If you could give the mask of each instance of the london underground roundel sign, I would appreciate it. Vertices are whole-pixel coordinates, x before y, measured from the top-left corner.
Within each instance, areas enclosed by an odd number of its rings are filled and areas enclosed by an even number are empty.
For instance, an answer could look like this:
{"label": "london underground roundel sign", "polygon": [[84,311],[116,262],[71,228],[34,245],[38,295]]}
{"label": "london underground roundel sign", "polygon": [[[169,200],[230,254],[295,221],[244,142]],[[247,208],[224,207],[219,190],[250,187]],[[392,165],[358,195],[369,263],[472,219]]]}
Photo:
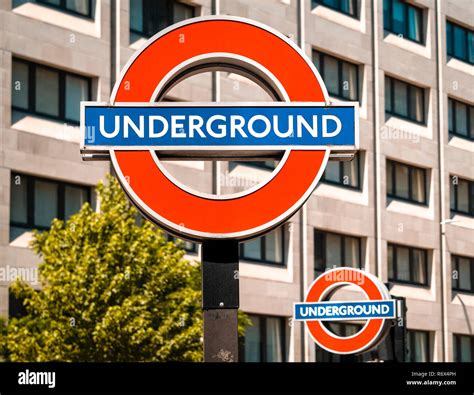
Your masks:
{"label": "london underground roundel sign", "polygon": [[[344,267],[330,270],[320,275],[311,285],[303,303],[294,303],[294,317],[296,321],[302,321],[306,323],[307,328],[313,339],[318,345],[327,351],[338,354],[353,354],[365,352],[377,346],[383,339],[389,331],[392,319],[396,318],[396,305],[382,281],[376,277],[362,270]],[[324,325],[323,321],[358,321],[366,320],[365,324],[359,332],[351,336],[344,337],[336,335]],[[359,301],[326,301],[338,289],[347,285],[355,285],[364,293],[367,299]]]}
{"label": "london underground roundel sign", "polygon": [[[211,16],[190,19],[169,27],[152,37],[128,62],[115,86],[109,103],[81,102],[82,154],[85,160],[110,159],[121,185],[130,199],[144,215],[167,231],[192,240],[221,239],[244,240],[265,233],[288,219],[308,198],[314,190],[330,156],[351,157],[358,147],[358,103],[329,103],[327,91],[314,65],[292,41],[271,28],[246,19],[226,16]],[[166,171],[161,160],[182,158],[221,160],[236,158],[253,160],[279,157],[281,161],[268,180],[242,193],[227,195],[215,195],[198,192],[179,182]],[[265,103],[221,103],[159,102],[176,83],[191,75],[208,70],[229,70],[245,75],[260,85],[276,101]]]}

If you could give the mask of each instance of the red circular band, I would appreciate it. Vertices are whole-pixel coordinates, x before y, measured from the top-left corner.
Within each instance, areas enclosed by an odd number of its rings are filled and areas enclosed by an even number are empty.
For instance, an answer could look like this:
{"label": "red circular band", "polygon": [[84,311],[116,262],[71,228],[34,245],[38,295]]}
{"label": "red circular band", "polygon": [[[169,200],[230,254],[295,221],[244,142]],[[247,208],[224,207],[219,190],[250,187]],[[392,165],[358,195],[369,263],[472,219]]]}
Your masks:
{"label": "red circular band", "polygon": [[[329,351],[341,353],[352,353],[367,347],[378,335],[384,324],[384,319],[370,319],[366,326],[353,337],[343,338],[334,337],[327,332],[320,321],[307,321],[306,324],[312,336],[319,345]],[[383,296],[376,284],[372,280],[371,278],[360,272],[364,277],[363,281],[360,281],[360,277],[356,279],[347,273],[347,268],[341,268],[330,271],[326,274],[319,277],[312,285],[306,299],[306,302],[320,302],[327,288],[335,284],[341,283],[341,277],[344,282],[354,284],[361,288],[367,295],[370,300],[382,300]]]}
{"label": "red circular band", "polygon": [[[149,151],[115,151],[110,154],[115,157],[117,174],[121,175],[123,187],[135,203],[147,208],[149,216],[164,226],[178,231],[191,238],[211,238],[216,235],[229,235],[242,239],[250,236],[252,232],[260,233],[285,220],[297,210],[302,203],[301,199],[314,184],[325,164],[326,151],[292,151],[282,169],[264,186],[247,195],[231,199],[212,199],[192,194],[176,185],[159,169]],[[115,102],[139,102],[150,101],[157,86],[172,69],[183,62],[199,55],[221,52],[247,57],[268,69],[279,81],[292,101],[325,102],[325,97],[314,71],[305,59],[290,45],[281,38],[261,27],[248,23],[230,20],[207,20],[181,26],[152,41],[132,63],[122,78],[115,98]]]}

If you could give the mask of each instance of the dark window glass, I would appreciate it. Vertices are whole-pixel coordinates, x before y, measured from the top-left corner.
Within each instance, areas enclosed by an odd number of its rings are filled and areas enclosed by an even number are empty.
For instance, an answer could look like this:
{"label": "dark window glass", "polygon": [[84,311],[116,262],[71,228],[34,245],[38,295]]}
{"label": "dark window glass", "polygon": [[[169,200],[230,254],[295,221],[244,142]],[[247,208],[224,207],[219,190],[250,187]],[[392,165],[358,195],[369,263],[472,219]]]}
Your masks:
{"label": "dark window glass", "polygon": [[8,314],[9,318],[20,318],[28,314],[27,313],[27,312],[22,299],[17,298],[11,290],[9,288],[8,293]]}
{"label": "dark window glass", "polygon": [[197,244],[192,242],[183,240],[175,237],[169,234],[166,235],[168,241],[170,241],[176,243],[184,248],[185,251],[192,253],[197,253],[198,249],[198,248]]}
{"label": "dark window glass", "polygon": [[145,34],[142,33],[144,29],[143,20],[143,0],[130,0],[130,29],[132,32],[136,32],[140,34]]}
{"label": "dark window glass", "polygon": [[10,240],[13,240],[25,232],[34,229],[45,230],[49,228],[51,221],[55,218],[66,220],[81,208],[83,203],[91,201],[91,188],[88,187],[39,178],[32,176],[12,173],[10,188],[11,195],[10,212]]}
{"label": "dark window glass", "polygon": [[385,114],[397,116],[415,122],[425,124],[424,89],[387,76],[385,78]]}
{"label": "dark window glass", "polygon": [[39,3],[51,6],[62,10],[71,13],[91,18],[92,16],[92,0],[35,0]]}
{"label": "dark window glass", "polygon": [[470,216],[474,216],[474,181],[462,179],[457,176],[453,176],[451,179],[451,212]]}
{"label": "dark window glass", "polygon": [[52,220],[58,217],[59,206],[58,203],[58,183],[40,180],[36,180],[34,184],[34,201],[33,203],[35,208],[34,213],[34,219],[33,217],[34,224],[41,228],[48,228]]}
{"label": "dark window glass", "polygon": [[452,276],[452,289],[456,291],[467,292],[474,292],[474,258],[452,255],[451,258],[453,275]]}
{"label": "dark window glass", "polygon": [[360,180],[360,162],[359,157],[361,156],[357,153],[352,161],[328,161],[327,165],[324,171],[322,181],[328,183],[335,184],[346,187],[357,189],[361,189]]}
{"label": "dark window glass", "polygon": [[36,71],[35,76],[36,81],[35,90],[35,112],[56,118],[59,117],[59,74],[57,71],[47,68],[39,66],[35,66]]}
{"label": "dark window glass", "polygon": [[474,140],[474,106],[469,104],[465,103],[449,98],[448,99],[448,129],[450,134],[463,138]]}
{"label": "dark window glass", "polygon": [[401,0],[384,0],[384,28],[386,31],[400,35],[404,38],[423,44],[424,40],[423,27],[423,10],[420,8]]}
{"label": "dark window glass", "polygon": [[327,89],[330,95],[346,100],[351,100],[355,101],[359,100],[359,90],[358,65],[350,62],[345,61],[319,51],[313,50],[313,61],[316,67],[319,71],[325,83]]}
{"label": "dark window glass", "polygon": [[89,198],[90,190],[81,186],[67,185],[64,188],[64,217],[68,218],[72,215],[80,210],[84,203],[88,202]]}
{"label": "dark window glass", "polygon": [[284,234],[283,227],[280,227],[272,232],[264,236],[240,244],[240,259],[245,260],[277,265],[284,265]]}
{"label": "dark window glass", "polygon": [[327,269],[331,269],[335,267],[345,267],[362,268],[361,238],[352,236],[315,230],[314,235],[314,245],[315,257],[314,266],[316,274],[317,275]]}
{"label": "dark window glass", "polygon": [[453,334],[453,358],[454,362],[474,362],[474,336],[457,334]]}
{"label": "dark window glass", "polygon": [[468,60],[470,64],[474,64],[474,32],[472,31],[471,30],[468,34]]}
{"label": "dark window glass", "polygon": [[474,31],[461,26],[454,23],[450,21],[446,21],[446,31],[447,51],[447,55],[471,64],[474,64]]}
{"label": "dark window glass", "polygon": [[253,315],[249,315],[252,325],[246,328],[244,341],[243,360],[246,362],[282,362],[286,361],[285,319],[281,317],[276,317]]}
{"label": "dark window glass", "polygon": [[358,0],[312,0],[312,8],[313,8],[319,5],[323,5],[327,7],[335,10],[350,16],[358,19]]}
{"label": "dark window glass", "polygon": [[88,99],[89,95],[89,80],[84,78],[70,75],[66,75],[65,86],[66,93],[65,114],[65,119],[72,120],[78,122],[80,121],[80,107],[76,104]]}
{"label": "dark window glass", "polygon": [[29,105],[28,101],[29,95],[29,87],[28,83],[29,79],[28,74],[28,64],[13,61],[12,76],[12,105],[15,107],[27,110]]}
{"label": "dark window glass", "polygon": [[387,184],[387,196],[393,198],[427,205],[427,197],[426,170],[424,169],[397,162],[391,160],[387,160],[386,176]]}
{"label": "dark window glass", "polygon": [[85,77],[18,59],[13,59],[12,72],[12,108],[16,111],[38,115],[56,120],[73,124],[79,124],[80,118],[80,102],[90,100],[91,82],[90,78]]}
{"label": "dark window glass", "polygon": [[156,5],[156,0],[130,0],[130,31],[142,36],[149,37],[175,23],[195,16],[195,9],[193,6],[176,1],[170,0],[161,0],[159,6]]}
{"label": "dark window glass", "polygon": [[61,0],[38,0],[38,2],[54,6],[59,6],[61,4]]}
{"label": "dark window glass", "polygon": [[393,244],[388,244],[388,264],[389,280],[391,281],[415,284],[424,285],[428,285],[428,255],[427,250]]}
{"label": "dark window glass", "polygon": [[430,333],[425,331],[421,331],[407,330],[407,340],[408,362],[430,362]]}
{"label": "dark window glass", "polygon": [[467,46],[462,44],[467,43],[467,33],[465,29],[459,26],[455,25],[453,27],[453,31],[454,47],[453,56],[459,59],[466,59],[467,57]]}
{"label": "dark window glass", "polygon": [[29,206],[28,197],[28,180],[18,175],[12,177],[11,184],[11,193],[10,216],[10,221],[17,224],[26,225],[28,222],[28,204]]}
{"label": "dark window glass", "polygon": [[390,114],[394,111],[393,104],[394,98],[393,100],[391,99],[395,96],[393,95],[392,94],[392,84],[390,80],[386,77],[385,78],[385,94],[384,98],[385,106],[385,112]]}
{"label": "dark window glass", "polygon": [[447,52],[448,56],[452,56],[453,50],[453,24],[448,21],[446,21],[446,44]]}
{"label": "dark window glass", "polygon": [[392,106],[394,113],[406,118],[408,117],[408,92],[407,85],[403,82],[394,79],[393,84],[394,100]]}

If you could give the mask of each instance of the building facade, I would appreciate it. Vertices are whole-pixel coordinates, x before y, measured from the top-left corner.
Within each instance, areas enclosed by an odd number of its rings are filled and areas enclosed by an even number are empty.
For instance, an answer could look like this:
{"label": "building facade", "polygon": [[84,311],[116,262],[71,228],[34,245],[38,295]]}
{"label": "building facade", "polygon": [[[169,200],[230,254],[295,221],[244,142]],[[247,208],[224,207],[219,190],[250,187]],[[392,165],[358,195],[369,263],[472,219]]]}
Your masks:
{"label": "building facade", "polygon": [[[293,303],[301,300],[316,275],[333,266],[359,267],[379,276],[388,286],[392,295],[406,299],[407,361],[474,361],[474,10],[471,0],[376,0],[198,0],[194,1],[100,0],[0,0],[0,275],[0,316],[15,316],[18,303],[9,295],[10,273],[30,274],[33,282],[38,259],[27,247],[33,228],[47,229],[53,217],[66,218],[86,201],[94,201],[93,186],[111,170],[109,162],[82,162],[79,151],[79,101],[84,100],[107,101],[121,69],[136,50],[152,35],[179,20],[216,13],[250,18],[273,27],[296,42],[315,63],[333,99],[360,102],[360,151],[352,162],[330,161],[321,182],[302,210],[273,233],[241,245],[240,288],[242,309],[250,315],[254,325],[247,330],[241,356],[247,361],[338,361],[336,357],[319,350],[300,324],[291,321]],[[270,177],[276,162],[223,162],[186,161],[164,163],[175,178],[202,192],[227,194],[246,189]],[[233,69],[216,73],[203,73],[184,80],[167,93],[166,101],[267,101],[272,100],[260,87]],[[330,326],[336,332],[346,336],[359,330],[361,323]],[[347,288],[337,293],[334,298],[361,297],[356,289]],[[199,259],[199,246],[187,242],[190,259]]]}

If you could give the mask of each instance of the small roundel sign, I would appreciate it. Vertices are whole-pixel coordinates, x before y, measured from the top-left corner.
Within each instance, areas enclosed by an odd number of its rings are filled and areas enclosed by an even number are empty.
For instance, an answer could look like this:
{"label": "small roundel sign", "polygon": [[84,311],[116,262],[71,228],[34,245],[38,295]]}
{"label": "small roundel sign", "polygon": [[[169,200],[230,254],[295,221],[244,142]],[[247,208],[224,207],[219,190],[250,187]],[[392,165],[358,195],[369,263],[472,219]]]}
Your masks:
{"label": "small roundel sign", "polygon": [[[337,354],[354,354],[366,352],[378,345],[387,334],[391,325],[392,319],[396,318],[396,304],[389,294],[387,289],[380,279],[362,270],[343,267],[345,268],[335,268],[320,275],[310,286],[304,302],[294,304],[294,320],[305,322],[306,327],[314,341],[324,350]],[[334,333],[326,326],[324,322],[346,322],[348,321],[366,321],[359,333],[344,337]],[[350,301],[327,301],[339,288],[349,285],[355,286],[366,296],[366,300]]]}

